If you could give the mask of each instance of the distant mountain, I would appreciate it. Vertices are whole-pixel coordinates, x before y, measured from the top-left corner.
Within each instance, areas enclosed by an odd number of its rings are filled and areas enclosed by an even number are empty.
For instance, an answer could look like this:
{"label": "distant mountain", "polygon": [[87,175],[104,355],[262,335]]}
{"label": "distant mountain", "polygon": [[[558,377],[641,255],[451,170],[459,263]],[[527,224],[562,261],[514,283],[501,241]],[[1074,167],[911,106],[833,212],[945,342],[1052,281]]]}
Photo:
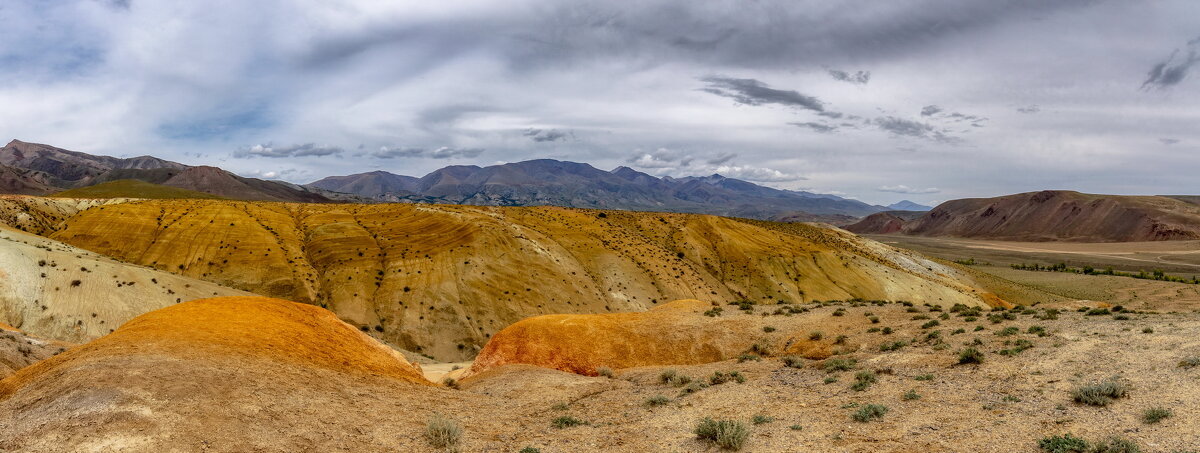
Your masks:
{"label": "distant mountain", "polygon": [[989,198],[964,199],[948,201],[915,219],[903,220],[899,231],[886,223],[886,212],[871,216],[854,225],[847,226],[847,230],[865,233],[899,232],[904,234],[1026,241],[1071,241],[1110,242],[1200,239],[1200,206],[1174,198],[1159,196],[1128,196],[1087,194],[1071,191],[1056,191],[1049,190]]}
{"label": "distant mountain", "polygon": [[54,194],[55,197],[72,198],[93,198],[104,199],[132,197],[154,199],[221,199],[222,197],[206,193],[151,183],[134,179],[120,179],[80,188],[72,189]]}
{"label": "distant mountain", "polygon": [[51,177],[44,173],[26,169],[0,165],[0,193],[27,195],[43,195],[53,193],[59,190],[52,186],[50,181]]}
{"label": "distant mountain", "polygon": [[[0,150],[0,193],[13,193],[42,195],[122,181],[120,184],[109,184],[99,190],[66,193],[95,196],[104,195],[112,197],[143,197],[156,198],[166,191],[154,185],[184,189],[230,199],[265,201],[326,202],[333,201],[318,191],[281,182],[241,177],[219,168],[204,166],[194,167],[149,156],[126,158],[93,155],[44,145],[14,140]],[[176,196],[187,192],[170,192]],[[149,184],[136,184],[129,181],[138,181]]]}
{"label": "distant mountain", "polygon": [[226,198],[241,200],[266,201],[314,202],[329,202],[329,199],[311,191],[299,190],[282,183],[238,176],[216,167],[206,166],[189,167],[161,184],[161,185],[211,194]]}
{"label": "distant mountain", "polygon": [[66,188],[90,185],[90,180],[110,171],[124,169],[158,169],[162,168],[183,169],[186,165],[149,156],[143,156],[131,158],[119,158],[108,156],[98,156],[80,152],[66,150],[47,145],[13,140],[0,150],[0,164],[25,169],[43,172],[52,178],[51,182],[54,186]]}
{"label": "distant mountain", "polygon": [[917,211],[910,211],[894,210],[872,214],[853,223],[841,227],[846,230],[858,234],[887,234],[900,232],[906,223],[922,216],[925,212]]}
{"label": "distant mountain", "polygon": [[335,191],[342,191],[390,202],[434,203],[503,206],[552,205],[573,207],[714,214],[765,219],[799,211],[810,214],[859,217],[879,211],[878,207],[838,197],[775,189],[715,174],[703,177],[659,178],[624,166],[605,172],[587,164],[546,159],[540,159],[485,167],[471,166],[448,166],[418,178],[379,171],[353,175],[324,178],[306,186]]}
{"label": "distant mountain", "polygon": [[889,210],[900,211],[928,211],[932,209],[932,207],[923,205],[907,200],[902,200],[902,201],[886,206]]}

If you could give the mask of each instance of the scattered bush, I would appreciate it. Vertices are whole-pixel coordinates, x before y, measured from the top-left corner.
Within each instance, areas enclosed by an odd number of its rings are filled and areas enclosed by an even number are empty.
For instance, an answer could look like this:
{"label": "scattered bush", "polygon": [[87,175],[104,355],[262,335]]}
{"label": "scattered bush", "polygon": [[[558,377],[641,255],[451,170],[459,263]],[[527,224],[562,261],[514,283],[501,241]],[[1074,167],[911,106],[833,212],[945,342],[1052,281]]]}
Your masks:
{"label": "scattered bush", "polygon": [[881,352],[888,352],[898,350],[908,345],[906,341],[901,340],[897,340],[897,341],[881,344],[879,348]]}
{"label": "scattered bush", "polygon": [[435,414],[427,421],[426,432],[426,438],[432,446],[439,448],[456,449],[462,437],[462,430],[457,421],[440,414]]}
{"label": "scattered bush", "polygon": [[795,368],[802,368],[803,364],[802,360],[798,357],[792,356],[786,356],[781,359],[786,367]]}
{"label": "scattered bush", "polygon": [[907,401],[920,399],[922,397],[914,390],[910,390],[902,395],[902,399]]}
{"label": "scattered bush", "polygon": [[521,453],[541,453],[541,450],[537,448],[529,446],[523,448],[518,452]]}
{"label": "scattered bush", "polygon": [[816,331],[809,334],[809,340],[814,341],[820,341],[823,337],[823,333],[819,331]]}
{"label": "scattered bush", "polygon": [[937,320],[932,320],[925,323],[920,327],[923,329],[928,329],[940,325],[940,322]]}
{"label": "scattered bush", "polygon": [[1104,439],[1092,445],[1090,453],[1140,453],[1140,447],[1132,441],[1119,437],[1113,436]]}
{"label": "scattered bush", "polygon": [[1173,415],[1173,412],[1169,409],[1161,407],[1154,407],[1149,409],[1148,409],[1143,413],[1142,418],[1145,423],[1150,424],[1156,423]]}
{"label": "scattered bush", "polygon": [[724,449],[731,450],[740,450],[743,446],[749,435],[749,431],[741,422],[726,419],[716,420],[706,417],[700,421],[694,431],[697,438],[703,440],[711,442]]}
{"label": "scattered bush", "polygon": [[851,385],[851,389],[857,391],[864,391],[877,381],[877,375],[871,371],[861,371],[855,374],[855,383]]}
{"label": "scattered bush", "polygon": [[962,365],[969,364],[982,364],[984,360],[984,354],[971,346],[960,351],[959,356],[958,364]]}
{"label": "scattered bush", "polygon": [[597,375],[604,377],[610,378],[614,378],[614,372],[611,368],[602,366],[596,368]]}
{"label": "scattered bush", "polygon": [[752,423],[755,425],[759,425],[774,422],[776,418],[761,414],[757,414],[752,417]]}
{"label": "scattered bush", "polygon": [[1194,368],[1195,367],[1200,366],[1200,357],[1191,357],[1183,359],[1179,362],[1178,367],[1186,369]]}
{"label": "scattered bush", "polygon": [[892,328],[890,327],[885,327],[881,330],[881,334],[886,335],[892,334],[894,332]]}
{"label": "scattered bush", "polygon": [[1043,337],[1047,335],[1046,329],[1042,326],[1030,326],[1027,330],[1027,334],[1034,334],[1040,337]]}
{"label": "scattered bush", "polygon": [[996,332],[995,335],[1000,336],[1010,336],[1019,333],[1019,329],[1016,327],[1012,327],[1010,326]]}
{"label": "scattered bush", "polygon": [[1097,382],[1078,387],[1072,391],[1072,397],[1075,402],[1088,405],[1097,406],[1106,406],[1118,398],[1127,396],[1129,389],[1128,385],[1116,378],[1111,378],[1101,382]]}
{"label": "scattered bush", "polygon": [[672,369],[664,370],[660,375],[660,381],[663,383],[678,387],[686,385],[692,381],[692,378],[689,376],[678,374],[676,370]]}
{"label": "scattered bush", "polygon": [[714,374],[710,376],[709,381],[711,385],[719,385],[727,382],[734,381],[741,383],[745,382],[746,378],[737,371],[725,372],[727,373],[718,372],[714,372]]}
{"label": "scattered bush", "polygon": [[762,330],[766,333],[776,332],[776,328],[771,326],[764,326]]}
{"label": "scattered bush", "polygon": [[561,416],[554,419],[551,424],[555,428],[560,429],[582,425],[586,424],[586,422],[577,418],[570,416]]}
{"label": "scattered bush", "polygon": [[918,381],[929,381],[933,379],[933,375],[931,374],[924,374],[916,376],[913,378]]}
{"label": "scattered bush", "polygon": [[1154,333],[1154,329],[1151,327],[1145,327],[1142,331],[1142,333],[1146,334],[1150,334]]}
{"label": "scattered bush", "polygon": [[661,395],[657,395],[646,400],[646,405],[652,407],[662,406],[667,404],[671,401],[668,397]]}
{"label": "scattered bush", "polygon": [[1039,448],[1048,453],[1087,453],[1091,447],[1084,439],[1068,434],[1062,435],[1057,435],[1041,439],[1038,444]]}
{"label": "scattered bush", "polygon": [[865,423],[876,419],[880,419],[890,410],[886,406],[874,404],[868,404],[859,408],[851,417],[856,421]]}

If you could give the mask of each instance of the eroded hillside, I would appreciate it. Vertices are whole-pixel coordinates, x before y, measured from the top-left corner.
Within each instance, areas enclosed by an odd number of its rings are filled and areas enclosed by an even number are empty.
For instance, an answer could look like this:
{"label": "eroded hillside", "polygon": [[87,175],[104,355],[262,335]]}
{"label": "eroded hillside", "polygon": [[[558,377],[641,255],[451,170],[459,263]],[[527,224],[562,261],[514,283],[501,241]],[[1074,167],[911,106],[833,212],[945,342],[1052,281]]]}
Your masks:
{"label": "eroded hillside", "polygon": [[191,200],[133,202],[90,209],[66,221],[53,238],[123,260],[261,294],[326,306],[345,320],[394,345],[446,359],[470,358],[494,332],[525,317],[550,313],[597,313],[646,310],[669,300],[688,299],[723,302],[744,298],[759,303],[857,298],[904,300],[945,304],[982,304],[983,296],[955,269],[832,229],[801,225],[778,228],[712,216],[583,210],[547,207],[519,208],[413,205],[324,205]]}

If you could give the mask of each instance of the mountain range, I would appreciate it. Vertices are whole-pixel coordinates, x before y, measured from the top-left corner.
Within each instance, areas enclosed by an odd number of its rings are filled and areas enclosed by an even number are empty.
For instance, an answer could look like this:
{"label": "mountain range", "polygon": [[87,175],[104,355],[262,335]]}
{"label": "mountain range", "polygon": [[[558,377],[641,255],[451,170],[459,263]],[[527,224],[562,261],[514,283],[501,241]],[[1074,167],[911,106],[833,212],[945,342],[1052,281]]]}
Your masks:
{"label": "mountain range", "polygon": [[306,185],[312,188],[353,194],[387,202],[429,203],[504,206],[551,205],[590,208],[711,214],[762,219],[779,219],[800,213],[818,216],[815,220],[840,216],[855,218],[888,209],[833,195],[776,189],[716,174],[699,177],[657,177],[623,166],[610,171],[600,170],[587,164],[546,159],[540,159],[485,167],[473,166],[448,166],[419,178],[379,171],[343,176],[328,177]]}
{"label": "mountain range", "polygon": [[1061,190],[1047,190],[987,198],[960,199],[948,201],[925,213],[897,211],[875,213],[843,228],[859,234],[888,234],[895,233],[926,236],[947,236],[996,240],[1114,242],[1200,239],[1200,196],[1131,196],[1090,194]]}
{"label": "mountain range", "polygon": [[[242,177],[216,167],[204,166],[190,166],[149,156],[126,158],[93,155],[46,145],[13,140],[0,149],[0,192],[29,195],[48,195],[76,188],[74,196],[87,197],[88,189],[117,181],[134,180],[155,185],[195,191],[235,199],[265,201],[330,202],[330,199],[313,190],[281,182]],[[146,185],[130,186],[139,188],[138,193],[123,194],[129,197],[144,196]]]}

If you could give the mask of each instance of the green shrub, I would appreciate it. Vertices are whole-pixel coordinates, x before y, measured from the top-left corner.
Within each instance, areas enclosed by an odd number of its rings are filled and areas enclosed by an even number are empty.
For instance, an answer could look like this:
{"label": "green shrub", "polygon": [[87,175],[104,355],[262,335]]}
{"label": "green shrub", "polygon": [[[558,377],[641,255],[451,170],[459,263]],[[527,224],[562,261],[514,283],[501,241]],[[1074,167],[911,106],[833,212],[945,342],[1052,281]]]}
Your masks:
{"label": "green shrub", "polygon": [[984,354],[971,346],[960,351],[959,355],[958,364],[962,365],[967,364],[981,364],[984,360]]}
{"label": "green shrub", "polygon": [[1072,391],[1071,395],[1074,401],[1078,403],[1095,406],[1106,406],[1114,401],[1115,399],[1127,396],[1129,389],[1128,385],[1116,378],[1111,378],[1104,381],[1096,382],[1078,387]]}
{"label": "green shrub", "polygon": [[910,390],[902,395],[902,399],[907,401],[920,399],[922,397],[914,390]]}
{"label": "green shrub", "polygon": [[801,358],[794,356],[786,356],[782,358],[782,361],[786,367],[795,368],[803,368],[803,362]]}
{"label": "green shrub", "polygon": [[671,401],[668,397],[661,395],[657,395],[646,400],[646,405],[652,407],[662,406],[667,404]]}
{"label": "green shrub", "polygon": [[743,354],[738,357],[738,363],[743,363],[747,361],[761,361],[762,359],[760,356],[752,354]]}
{"label": "green shrub", "polygon": [[855,382],[850,388],[856,391],[864,391],[877,381],[877,375],[871,371],[861,371],[855,374]]}
{"label": "green shrub", "polygon": [[776,328],[771,326],[764,326],[762,330],[766,333],[776,332]]}
{"label": "green shrub", "polygon": [[815,331],[811,333],[810,332],[809,339],[813,341],[818,341],[822,339],[823,337],[823,333],[819,331]]}
{"label": "green shrub", "polygon": [[890,327],[884,327],[881,331],[882,336],[883,335],[888,335],[893,333],[895,331]]}
{"label": "green shrub", "polygon": [[933,375],[931,374],[924,374],[916,376],[913,378],[918,381],[929,381],[933,379]]}
{"label": "green shrub", "polygon": [[426,430],[425,434],[427,439],[432,446],[439,448],[456,449],[462,437],[462,429],[456,420],[447,417],[441,414],[434,414],[427,422]]}
{"label": "green shrub", "polygon": [[735,381],[739,383],[745,383],[746,378],[737,371],[725,372],[727,373],[719,372],[714,372],[714,374],[710,376],[709,381],[711,385],[717,385],[732,381]]}
{"label": "green shrub", "polygon": [[1030,326],[1027,330],[1027,334],[1035,334],[1040,337],[1043,337],[1047,335],[1046,329],[1042,326]]}
{"label": "green shrub", "polygon": [[528,446],[523,448],[518,452],[521,453],[541,453],[541,450],[537,448],[530,446]]}
{"label": "green shrub", "polygon": [[923,329],[928,329],[940,325],[940,322],[937,320],[932,320],[925,323],[920,327]]}
{"label": "green shrub", "polygon": [[877,316],[870,316],[868,317],[869,321],[873,324],[876,324],[880,322],[880,318]]}
{"label": "green shrub", "polygon": [[1153,424],[1172,416],[1173,412],[1169,409],[1161,407],[1153,407],[1145,411],[1142,416],[1143,421],[1148,424]]}
{"label": "green shrub", "polygon": [[1063,435],[1057,435],[1041,439],[1038,444],[1039,448],[1045,452],[1050,453],[1086,453],[1090,450],[1090,446],[1087,441],[1068,433]]}
{"label": "green shrub", "polygon": [[1200,366],[1200,357],[1190,357],[1182,360],[1178,363],[1178,367],[1186,369],[1194,368],[1195,367]]}
{"label": "green shrub", "polygon": [[835,377],[831,376],[824,378],[824,384],[831,384],[836,382],[839,380]]}
{"label": "green shrub", "polygon": [[1118,437],[1114,436],[1103,439],[1102,441],[1093,444],[1089,453],[1140,453],[1140,447],[1132,441]]}
{"label": "green shrub", "polygon": [[852,419],[859,422],[868,422],[875,419],[880,419],[890,410],[886,406],[874,404],[868,404],[859,408],[856,412],[852,414]]}
{"label": "green shrub", "polygon": [[752,423],[755,425],[759,425],[774,422],[776,418],[761,414],[757,414],[752,417]]}
{"label": "green shrub", "polygon": [[561,416],[554,419],[551,424],[555,428],[560,429],[582,425],[587,424],[586,422],[577,418],[570,416]]}
{"label": "green shrub", "polygon": [[1017,334],[1020,330],[1016,327],[1012,327],[1010,326],[996,332],[995,335],[1000,336],[1009,336]]}
{"label": "green shrub", "polygon": [[604,377],[610,378],[614,378],[614,371],[608,367],[602,366],[596,368],[597,375]]}
{"label": "green shrub", "polygon": [[740,422],[726,419],[716,420],[706,417],[700,421],[694,431],[698,439],[712,442],[723,449],[732,450],[740,450],[744,445],[749,435],[748,429]]}
{"label": "green shrub", "polygon": [[881,344],[879,348],[881,352],[888,352],[898,350],[908,345],[907,341],[898,340],[897,341]]}

